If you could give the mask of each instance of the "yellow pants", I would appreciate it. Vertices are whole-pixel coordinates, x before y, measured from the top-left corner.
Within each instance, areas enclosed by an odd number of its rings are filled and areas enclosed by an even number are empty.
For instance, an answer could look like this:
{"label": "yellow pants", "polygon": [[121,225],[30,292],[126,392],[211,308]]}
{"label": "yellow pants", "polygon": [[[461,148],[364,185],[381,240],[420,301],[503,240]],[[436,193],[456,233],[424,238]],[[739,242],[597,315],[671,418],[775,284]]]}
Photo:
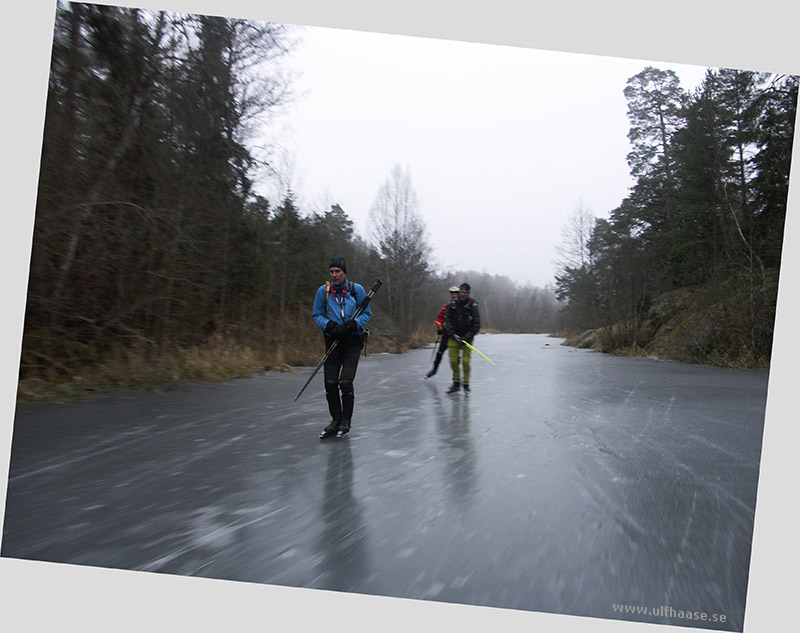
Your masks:
{"label": "yellow pants", "polygon": [[470,378],[470,371],[471,349],[450,337],[447,344],[453,377],[453,381],[463,384],[469,384]]}

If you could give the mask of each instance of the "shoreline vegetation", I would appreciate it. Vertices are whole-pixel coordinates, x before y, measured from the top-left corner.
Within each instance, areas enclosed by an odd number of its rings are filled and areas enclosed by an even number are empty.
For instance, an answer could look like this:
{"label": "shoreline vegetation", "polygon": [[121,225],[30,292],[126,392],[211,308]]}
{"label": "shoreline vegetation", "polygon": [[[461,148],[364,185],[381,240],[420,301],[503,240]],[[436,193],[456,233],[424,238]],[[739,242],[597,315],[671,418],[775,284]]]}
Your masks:
{"label": "shoreline vegetation", "polygon": [[[308,327],[305,333],[290,330],[285,338],[260,337],[257,341],[244,342],[240,333],[214,334],[207,341],[184,348],[163,349],[155,352],[145,344],[118,346],[109,357],[91,366],[47,379],[41,376],[22,376],[18,383],[17,402],[73,400],[103,390],[117,388],[152,389],[176,382],[201,382],[212,383],[249,377],[264,372],[294,372],[297,367],[316,366],[324,353],[321,338]],[[621,323],[580,332],[536,332],[563,339],[562,345],[620,356],[634,356],[736,369],[769,369],[769,358],[753,354],[748,345],[748,327],[739,294],[747,290],[739,287],[724,289],[717,286],[686,288],[670,292],[657,298],[645,316],[636,323]],[[433,345],[436,341],[429,328],[419,326],[406,344],[399,344],[388,336],[371,333],[366,346],[366,354],[392,353],[397,354]],[[777,287],[776,279],[769,287],[763,318],[762,336],[771,336]],[[535,332],[506,332],[489,328],[481,333],[490,334]]]}
{"label": "shoreline vegetation", "polygon": [[[103,389],[122,388],[152,389],[162,385],[179,382],[203,382],[212,383],[248,377],[263,372],[294,372],[297,367],[315,367],[324,354],[321,335],[309,328],[307,333],[290,332],[290,337],[272,339],[263,337],[245,342],[237,332],[211,335],[205,342],[182,348],[177,347],[155,351],[149,345],[142,343],[116,347],[109,357],[78,370],[74,368],[63,372],[53,372],[50,377],[34,374],[21,376],[18,381],[17,402],[71,400]],[[419,327],[406,344],[398,344],[387,336],[371,334],[364,349],[367,355],[383,353],[403,353],[411,349],[423,348],[436,342],[428,328]]]}
{"label": "shoreline vegetation", "polygon": [[589,349],[622,356],[644,356],[686,363],[738,369],[769,369],[778,287],[778,274],[776,272],[755,284],[745,278],[732,278],[723,283],[713,283],[698,287],[677,289],[658,296],[640,318],[568,335],[564,344],[578,348]]}

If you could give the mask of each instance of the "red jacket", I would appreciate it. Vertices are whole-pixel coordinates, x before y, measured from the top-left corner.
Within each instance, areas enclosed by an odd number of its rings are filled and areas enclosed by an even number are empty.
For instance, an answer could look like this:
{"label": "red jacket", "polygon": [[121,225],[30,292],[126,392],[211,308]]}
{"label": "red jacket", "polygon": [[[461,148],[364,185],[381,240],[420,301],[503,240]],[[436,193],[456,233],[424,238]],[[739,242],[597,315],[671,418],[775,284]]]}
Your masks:
{"label": "red jacket", "polygon": [[444,321],[448,304],[444,304],[440,310],[438,314],[435,322],[437,327],[440,331],[443,329]]}

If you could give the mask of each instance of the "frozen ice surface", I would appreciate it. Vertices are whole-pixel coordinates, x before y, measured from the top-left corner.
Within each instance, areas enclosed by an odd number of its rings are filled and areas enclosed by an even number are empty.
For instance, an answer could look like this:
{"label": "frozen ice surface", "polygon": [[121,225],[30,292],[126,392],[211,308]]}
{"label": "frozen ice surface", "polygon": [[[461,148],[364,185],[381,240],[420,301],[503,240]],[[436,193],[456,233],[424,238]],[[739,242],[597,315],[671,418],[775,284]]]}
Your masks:
{"label": "frozen ice surface", "polygon": [[446,357],[433,379],[422,380],[430,367],[431,349],[362,358],[355,383],[356,409],[351,433],[343,439],[317,439],[328,419],[319,375],[296,403],[294,399],[311,371],[265,375],[219,384],[179,384],[157,391],[115,392],[69,404],[20,404],[15,421],[2,549],[2,556],[509,608],[679,624],[675,619],[615,614],[613,603],[725,614],[727,622],[704,626],[739,631],[743,620],[768,377],[767,371],[726,370],[639,358],[620,358],[559,346],[560,340],[540,335],[478,335],[474,344],[495,362],[494,366],[472,354],[472,394],[445,394],[451,379]]}

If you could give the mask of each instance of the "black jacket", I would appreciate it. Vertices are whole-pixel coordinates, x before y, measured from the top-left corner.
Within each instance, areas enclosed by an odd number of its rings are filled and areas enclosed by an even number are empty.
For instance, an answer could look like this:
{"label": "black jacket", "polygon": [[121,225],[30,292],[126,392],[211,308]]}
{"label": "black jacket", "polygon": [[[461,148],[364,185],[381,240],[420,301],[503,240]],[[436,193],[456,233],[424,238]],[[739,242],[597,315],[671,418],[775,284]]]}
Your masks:
{"label": "black jacket", "polygon": [[477,300],[470,297],[466,301],[459,299],[447,305],[445,321],[446,329],[450,329],[454,333],[459,336],[471,340],[478,332],[480,328],[480,318]]}

